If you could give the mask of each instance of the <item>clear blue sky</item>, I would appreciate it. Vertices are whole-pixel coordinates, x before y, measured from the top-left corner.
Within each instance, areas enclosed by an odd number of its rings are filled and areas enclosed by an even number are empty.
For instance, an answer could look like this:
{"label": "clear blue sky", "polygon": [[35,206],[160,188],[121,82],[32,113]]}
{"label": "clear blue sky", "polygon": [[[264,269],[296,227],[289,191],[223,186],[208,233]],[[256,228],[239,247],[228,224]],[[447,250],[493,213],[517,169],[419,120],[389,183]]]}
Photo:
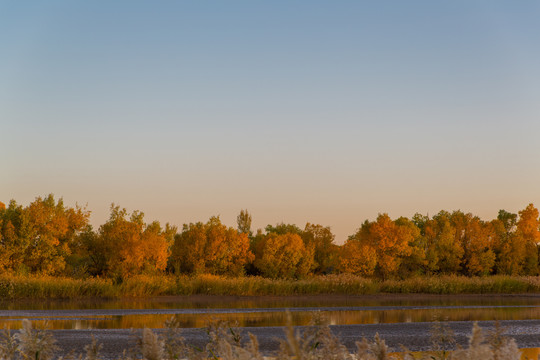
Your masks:
{"label": "clear blue sky", "polygon": [[70,205],[87,203],[95,225],[105,222],[111,202],[145,212],[146,219],[181,224],[220,215],[225,224],[233,226],[239,210],[246,207],[253,215],[255,228],[283,221],[305,226],[306,221],[331,226],[340,243],[367,219],[374,219],[380,211],[394,217],[459,209],[490,219],[502,208],[515,212],[532,202],[540,206],[540,2],[490,1],[398,1],[376,2],[348,1],[162,1],[8,1],[0,3],[0,121],[1,145],[0,200],[7,203],[12,198],[25,205],[36,197],[53,193]]}

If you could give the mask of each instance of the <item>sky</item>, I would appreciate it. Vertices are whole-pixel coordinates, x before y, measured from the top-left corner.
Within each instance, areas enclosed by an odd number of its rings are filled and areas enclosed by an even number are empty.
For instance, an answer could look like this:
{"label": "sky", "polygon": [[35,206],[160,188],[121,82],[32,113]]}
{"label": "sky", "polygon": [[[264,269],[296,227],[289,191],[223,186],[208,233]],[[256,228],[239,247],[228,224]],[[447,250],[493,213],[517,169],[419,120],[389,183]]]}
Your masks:
{"label": "sky", "polygon": [[110,204],[145,212],[145,220],[180,225],[218,215],[225,224],[234,227],[241,208],[252,213],[254,229],[282,222],[304,226],[307,222],[330,226],[340,244],[367,219],[374,220],[379,213],[388,213],[393,218],[461,209],[487,219],[495,218],[499,209],[517,212],[531,203],[540,204],[540,3],[532,1],[271,1],[51,1],[0,2],[0,202],[8,203],[11,198],[26,206],[37,197],[52,193],[70,206],[86,206],[96,227],[108,220]]}

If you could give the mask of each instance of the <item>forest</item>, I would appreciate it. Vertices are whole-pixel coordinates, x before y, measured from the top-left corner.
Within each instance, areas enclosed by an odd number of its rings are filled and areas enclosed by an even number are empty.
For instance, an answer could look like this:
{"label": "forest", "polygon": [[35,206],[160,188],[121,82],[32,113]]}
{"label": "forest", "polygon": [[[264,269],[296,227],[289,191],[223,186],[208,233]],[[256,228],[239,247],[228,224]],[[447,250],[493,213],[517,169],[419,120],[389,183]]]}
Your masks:
{"label": "forest", "polygon": [[301,279],[313,275],[336,274],[352,274],[381,280],[437,275],[484,276],[492,274],[538,276],[540,232],[539,212],[532,203],[516,214],[501,209],[496,219],[484,220],[470,213],[443,210],[431,217],[416,213],[412,218],[400,217],[392,220],[386,213],[379,214],[374,222],[366,220],[342,245],[337,245],[330,227],[308,223],[302,228],[294,224],[282,223],[251,231],[252,215],[246,210],[240,210],[236,228],[225,226],[218,217],[212,217],[205,222],[184,224],[181,229],[169,224],[161,225],[158,221],[146,222],[141,211],[129,212],[115,204],[111,205],[109,220],[95,229],[89,224],[90,212],[81,206],[70,207],[52,195],[39,197],[25,207],[12,200],[7,206],[0,202],[0,274],[62,276],[82,279],[94,277],[107,278],[119,281],[138,275],[183,274],[205,274],[235,277],[254,275],[271,279]]}

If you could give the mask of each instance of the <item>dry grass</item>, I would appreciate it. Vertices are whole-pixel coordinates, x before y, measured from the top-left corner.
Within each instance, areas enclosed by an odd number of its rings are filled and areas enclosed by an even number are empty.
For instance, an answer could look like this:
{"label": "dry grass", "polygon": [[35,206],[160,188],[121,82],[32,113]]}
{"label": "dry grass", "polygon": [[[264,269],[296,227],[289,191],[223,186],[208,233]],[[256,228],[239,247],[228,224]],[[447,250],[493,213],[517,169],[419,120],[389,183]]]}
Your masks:
{"label": "dry grass", "polygon": [[163,295],[190,295],[194,294],[213,295],[236,295],[240,296],[337,294],[354,295],[389,293],[459,294],[510,294],[540,292],[540,279],[536,277],[522,277],[500,276],[478,277],[451,276],[421,277],[398,280],[380,281],[347,274],[316,276],[298,280],[271,279],[259,277],[243,277],[233,278],[204,274],[196,276],[156,276],[140,275],[126,279],[119,284],[115,284],[109,279],[91,278],[79,279],[45,276],[26,276],[4,275],[0,276],[0,299],[41,298],[127,297],[145,297]]}
{"label": "dry grass", "polygon": [[[290,322],[285,331],[287,337],[281,341],[280,349],[269,358],[259,351],[257,338],[251,334],[244,340],[240,335],[239,330],[223,322],[216,322],[210,325],[207,330],[210,341],[204,349],[199,349],[187,344],[181,336],[181,330],[174,318],[166,323],[166,331],[158,335],[146,327],[142,332],[137,351],[128,355],[125,351],[122,359],[129,360],[139,359],[156,360],[189,359],[194,360],[212,359],[233,360],[261,360],[265,359],[290,360],[409,360],[417,359],[429,360],[519,360],[522,356],[514,340],[503,337],[499,327],[486,337],[482,330],[475,322],[467,348],[448,351],[447,347],[455,345],[452,335],[444,324],[436,324],[432,330],[434,345],[433,351],[415,357],[405,349],[400,354],[392,353],[378,333],[373,340],[363,339],[356,343],[357,351],[352,353],[334,336],[319,314],[313,317],[312,324],[302,332],[295,330]],[[24,320],[22,329],[14,335],[5,330],[0,339],[0,360],[20,360],[24,359],[47,360],[54,358],[54,354],[58,349],[52,335],[46,329],[34,329],[29,320]],[[82,360],[99,360],[100,345],[94,340],[85,349],[86,354],[71,355],[70,358]]]}

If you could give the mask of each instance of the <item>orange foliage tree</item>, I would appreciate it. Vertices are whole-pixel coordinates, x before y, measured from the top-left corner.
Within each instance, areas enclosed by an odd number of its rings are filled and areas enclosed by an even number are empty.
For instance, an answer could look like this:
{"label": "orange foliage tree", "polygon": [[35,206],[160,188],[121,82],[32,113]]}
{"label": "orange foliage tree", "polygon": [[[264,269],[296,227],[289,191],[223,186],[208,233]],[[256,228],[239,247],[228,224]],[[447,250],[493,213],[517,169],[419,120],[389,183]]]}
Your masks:
{"label": "orange foliage tree", "polygon": [[377,252],[371,245],[349,238],[343,246],[340,247],[339,256],[338,271],[345,273],[349,273],[362,276],[373,276],[377,262]]}
{"label": "orange foliage tree", "polygon": [[361,228],[349,239],[358,241],[363,245],[367,245],[376,250],[377,258],[377,263],[376,270],[383,279],[395,275],[403,259],[411,254],[412,250],[409,244],[414,240],[414,232],[411,227],[399,225],[395,222],[391,220],[387,213],[379,214],[375,222],[371,222],[365,221]]}
{"label": "orange foliage tree", "polygon": [[313,258],[314,254],[312,248],[306,248],[302,239],[297,233],[288,233],[280,234],[272,232],[265,235],[259,234],[254,244],[255,260],[254,264],[256,268],[263,276],[273,278],[297,278],[307,275],[311,270],[314,264]]}
{"label": "orange foliage tree", "polygon": [[159,273],[166,269],[169,246],[176,229],[167,225],[163,230],[158,221],[148,224],[144,224],[144,213],[135,210],[128,218],[127,210],[112,204],[110,218],[105,224],[101,225],[97,234],[88,233],[82,234],[89,255],[95,263],[96,268],[105,275],[119,278],[123,278],[142,273]]}
{"label": "orange foliage tree", "polygon": [[198,273],[209,273],[213,274],[238,276],[243,274],[245,265],[249,262],[253,260],[254,256],[249,249],[249,243],[248,234],[244,233],[239,233],[236,229],[223,225],[218,217],[213,217],[205,224],[200,222],[196,223],[185,224],[181,233],[176,235],[172,249],[171,260],[177,272]]}
{"label": "orange foliage tree", "polygon": [[539,217],[539,211],[535,208],[533,204],[529,204],[525,209],[519,212],[519,220],[517,223],[517,235],[524,245],[525,249],[525,254],[523,271],[527,275],[538,275],[538,246],[540,242]]}
{"label": "orange foliage tree", "polygon": [[79,234],[88,224],[89,213],[80,207],[71,208],[64,205],[63,199],[55,200],[51,194],[44,198],[38,197],[25,208],[18,205],[12,199],[8,208],[1,210],[2,219],[1,231],[2,235],[1,264],[3,268],[17,271],[47,274],[63,274],[66,268],[66,257],[70,255],[73,243]]}

